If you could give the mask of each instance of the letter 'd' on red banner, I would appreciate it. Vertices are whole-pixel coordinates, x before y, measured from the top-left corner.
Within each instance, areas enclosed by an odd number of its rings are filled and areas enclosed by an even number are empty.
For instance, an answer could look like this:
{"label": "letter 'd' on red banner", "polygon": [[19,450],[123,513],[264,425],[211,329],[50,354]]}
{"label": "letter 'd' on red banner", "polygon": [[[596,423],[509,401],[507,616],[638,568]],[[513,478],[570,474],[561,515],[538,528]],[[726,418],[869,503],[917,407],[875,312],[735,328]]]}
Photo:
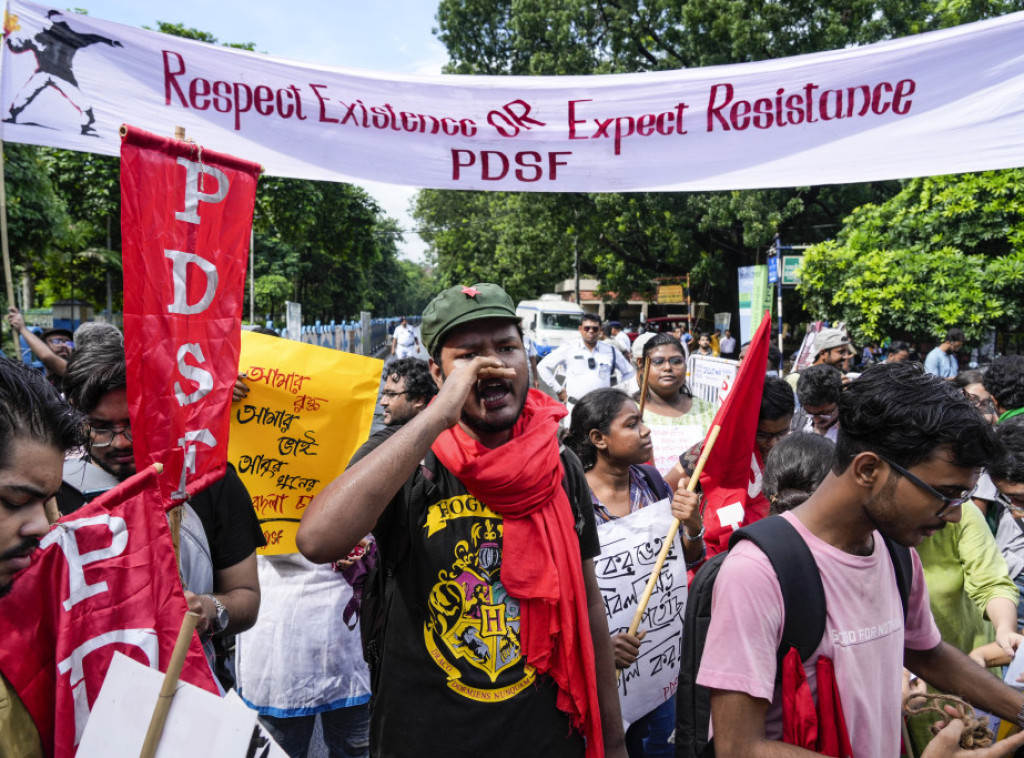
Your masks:
{"label": "letter 'd' on red banner", "polygon": [[122,226],[125,300],[124,322],[129,404],[137,469],[158,462],[169,465],[162,479],[164,494],[179,502],[223,476],[226,464],[231,394],[238,367],[244,285],[259,165],[125,126],[121,148]]}

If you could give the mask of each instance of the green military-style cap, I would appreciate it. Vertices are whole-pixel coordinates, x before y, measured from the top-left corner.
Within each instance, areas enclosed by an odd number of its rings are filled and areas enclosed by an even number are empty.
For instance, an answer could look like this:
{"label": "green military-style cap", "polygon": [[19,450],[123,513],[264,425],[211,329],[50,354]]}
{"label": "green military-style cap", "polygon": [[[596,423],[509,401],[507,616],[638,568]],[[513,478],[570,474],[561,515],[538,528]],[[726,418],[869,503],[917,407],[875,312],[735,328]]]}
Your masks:
{"label": "green military-style cap", "polygon": [[447,289],[435,297],[424,309],[420,330],[423,344],[428,353],[432,356],[445,335],[454,327],[477,320],[493,318],[509,319],[519,324],[521,319],[516,315],[513,302],[506,292],[497,284],[489,283],[478,283],[470,287],[458,285]]}

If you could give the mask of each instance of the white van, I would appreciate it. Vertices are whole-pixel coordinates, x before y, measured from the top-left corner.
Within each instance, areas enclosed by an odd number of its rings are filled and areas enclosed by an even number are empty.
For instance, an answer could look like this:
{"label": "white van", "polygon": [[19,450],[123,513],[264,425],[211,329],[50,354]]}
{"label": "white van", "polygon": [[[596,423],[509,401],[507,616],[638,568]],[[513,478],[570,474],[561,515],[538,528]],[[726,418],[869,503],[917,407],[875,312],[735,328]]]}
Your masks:
{"label": "white van", "polygon": [[535,342],[539,357],[543,357],[566,340],[579,336],[578,328],[585,310],[577,304],[565,301],[558,294],[544,294],[537,300],[521,301],[516,308],[516,315],[522,319],[522,328]]}

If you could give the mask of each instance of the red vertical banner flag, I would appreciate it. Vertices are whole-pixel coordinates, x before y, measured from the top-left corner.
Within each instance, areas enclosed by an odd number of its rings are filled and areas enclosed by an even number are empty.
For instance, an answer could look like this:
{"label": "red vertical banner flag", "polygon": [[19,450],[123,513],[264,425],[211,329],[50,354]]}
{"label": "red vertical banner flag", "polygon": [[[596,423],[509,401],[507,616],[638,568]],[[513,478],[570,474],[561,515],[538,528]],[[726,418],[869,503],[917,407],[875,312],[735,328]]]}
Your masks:
{"label": "red vertical banner flag", "polygon": [[760,490],[763,464],[755,444],[769,348],[771,320],[767,315],[762,321],[724,401],[717,413],[712,426],[719,425],[721,430],[701,475],[700,482],[704,497],[703,516],[705,531],[704,539],[709,557],[727,550],[729,538],[734,530],[767,516],[768,502]]}
{"label": "red vertical banner flag", "polygon": [[[171,538],[155,470],[151,466],[58,522],[41,541],[29,567],[18,575],[9,594],[0,599],[0,669],[26,706],[40,734],[46,754],[60,758],[73,756],[115,651],[121,652],[148,666],[166,671],[187,605],[178,577]],[[181,679],[214,693],[219,692],[197,636],[193,635]]]}
{"label": "red vertical banner flag", "polygon": [[167,466],[162,482],[165,495],[180,501],[222,477],[226,467],[231,394],[238,368],[245,277],[259,165],[130,127],[122,127],[121,167],[125,345],[130,413],[137,469],[159,462]]}

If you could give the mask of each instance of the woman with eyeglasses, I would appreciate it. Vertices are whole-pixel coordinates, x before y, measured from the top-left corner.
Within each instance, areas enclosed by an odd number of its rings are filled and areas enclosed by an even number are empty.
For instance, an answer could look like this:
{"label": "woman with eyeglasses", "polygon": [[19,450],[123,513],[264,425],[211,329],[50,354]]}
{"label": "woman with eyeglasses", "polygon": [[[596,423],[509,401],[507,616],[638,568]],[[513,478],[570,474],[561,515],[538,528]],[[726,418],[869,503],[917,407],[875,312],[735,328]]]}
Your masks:
{"label": "woman with eyeglasses", "polygon": [[[705,437],[717,410],[713,404],[692,395],[686,385],[686,362],[682,345],[672,334],[658,333],[643,346],[643,358],[649,360],[648,388],[643,417],[644,423],[650,428],[654,449],[654,464],[663,475],[672,470],[680,454]],[[639,403],[644,378],[638,374],[639,390],[635,397]],[[642,374],[644,364],[641,360],[639,367]]]}

